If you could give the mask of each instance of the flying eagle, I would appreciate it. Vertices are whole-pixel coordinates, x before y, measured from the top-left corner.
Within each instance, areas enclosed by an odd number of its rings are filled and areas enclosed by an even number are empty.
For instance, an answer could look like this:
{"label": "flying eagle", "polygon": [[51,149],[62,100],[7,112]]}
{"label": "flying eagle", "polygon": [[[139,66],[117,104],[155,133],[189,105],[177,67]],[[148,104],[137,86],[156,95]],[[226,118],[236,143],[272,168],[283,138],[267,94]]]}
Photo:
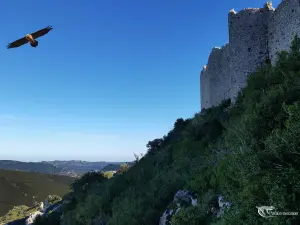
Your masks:
{"label": "flying eagle", "polygon": [[49,26],[45,28],[35,32],[31,34],[28,34],[24,37],[13,42],[8,44],[7,46],[8,50],[10,48],[14,48],[19,47],[29,42],[32,47],[37,47],[38,45],[38,41],[34,40],[46,34],[51,30],[54,29],[50,26]]}

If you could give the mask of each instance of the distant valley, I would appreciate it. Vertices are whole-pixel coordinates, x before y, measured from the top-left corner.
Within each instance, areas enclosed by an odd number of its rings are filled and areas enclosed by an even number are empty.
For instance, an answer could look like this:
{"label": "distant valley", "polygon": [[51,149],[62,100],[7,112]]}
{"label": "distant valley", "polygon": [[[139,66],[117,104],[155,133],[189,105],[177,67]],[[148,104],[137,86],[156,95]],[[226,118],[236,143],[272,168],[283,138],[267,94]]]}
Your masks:
{"label": "distant valley", "polygon": [[[101,171],[106,172],[112,175],[121,168],[119,166],[125,162],[90,162],[74,160],[66,161],[57,161],[25,162],[10,160],[0,160],[0,223],[21,219],[32,211],[35,211],[35,203],[43,201],[48,195],[56,195],[62,198],[69,190],[70,184],[85,173],[91,171]],[[126,164],[131,164],[130,162]]]}
{"label": "distant valley", "polygon": [[73,177],[79,177],[83,174],[91,170],[102,171],[118,170],[123,162],[107,162],[103,161],[97,162],[91,162],[75,160],[65,161],[59,161],[57,160],[53,161],[31,162],[25,162],[10,160],[0,160],[0,169],[4,169],[8,170],[19,171],[36,172],[46,174],[52,174],[68,176]]}
{"label": "distant valley", "polygon": [[111,168],[119,168],[120,166],[123,162],[107,162],[103,161],[97,162],[91,162],[74,160],[66,161],[61,161],[55,160],[57,161],[42,161],[42,163],[44,163],[52,165],[58,168],[62,168],[64,172],[65,171],[72,171],[78,174],[86,173],[87,172],[92,170],[101,171],[108,171],[106,167],[107,167],[109,164]]}

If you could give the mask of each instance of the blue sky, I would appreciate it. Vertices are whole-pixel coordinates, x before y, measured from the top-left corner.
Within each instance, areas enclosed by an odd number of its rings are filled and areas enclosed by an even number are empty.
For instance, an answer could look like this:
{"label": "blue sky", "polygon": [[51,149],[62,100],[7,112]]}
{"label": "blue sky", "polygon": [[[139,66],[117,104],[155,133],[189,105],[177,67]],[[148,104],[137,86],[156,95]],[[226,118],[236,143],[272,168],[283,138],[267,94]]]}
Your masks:
{"label": "blue sky", "polygon": [[[134,160],[133,153],[145,153],[147,141],[161,137],[169,131],[178,117],[189,118],[200,110],[200,71],[207,62],[208,55],[214,46],[221,46],[228,41],[227,13],[233,8],[239,10],[248,7],[261,7],[266,2],[261,0],[200,1],[196,0],[98,0],[81,1],[39,0],[21,1],[3,1],[0,11],[1,30],[0,67],[0,159],[10,159],[28,161],[63,159],[74,159],[92,161],[113,161]],[[53,26],[53,30],[45,36],[40,38],[38,48],[33,48],[27,45],[14,49],[5,49],[8,43],[49,25]],[[278,5],[278,0],[273,2],[274,7]]]}

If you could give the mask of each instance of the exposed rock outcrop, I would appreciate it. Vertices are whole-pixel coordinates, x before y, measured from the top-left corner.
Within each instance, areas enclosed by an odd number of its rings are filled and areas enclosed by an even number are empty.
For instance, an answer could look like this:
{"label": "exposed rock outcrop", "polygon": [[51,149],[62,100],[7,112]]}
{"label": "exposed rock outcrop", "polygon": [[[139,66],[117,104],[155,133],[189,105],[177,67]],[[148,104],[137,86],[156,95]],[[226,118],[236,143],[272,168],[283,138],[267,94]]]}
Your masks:
{"label": "exposed rock outcrop", "polygon": [[38,211],[36,212],[35,212],[31,214],[30,215],[27,219],[26,217],[25,225],[32,225],[37,217],[40,216],[44,215],[43,214],[43,213]]}
{"label": "exposed rock outcrop", "polygon": [[161,217],[160,220],[159,225],[167,225],[169,224],[172,217],[174,215],[180,211],[183,208],[190,206],[196,206],[197,204],[197,198],[195,193],[187,190],[179,190],[175,195],[173,201],[165,211]]}
{"label": "exposed rock outcrop", "polygon": [[225,211],[226,210],[230,208],[231,204],[230,202],[224,202],[223,200],[223,196],[219,195],[211,199],[211,200],[208,207],[210,209],[206,212],[209,214],[211,213],[218,218],[222,216]]}
{"label": "exposed rock outcrop", "polygon": [[[171,220],[173,216],[177,214],[179,211],[191,206],[196,206],[198,205],[197,201],[197,197],[195,193],[190,191],[184,190],[179,190],[175,195],[173,201],[167,208],[164,212],[160,219],[159,225],[169,225]],[[224,197],[220,195],[211,198],[207,206],[207,211],[206,213],[209,217],[209,215],[213,215],[214,217],[218,218],[222,216],[224,212],[230,208],[231,204],[230,202],[224,202],[223,199]]]}

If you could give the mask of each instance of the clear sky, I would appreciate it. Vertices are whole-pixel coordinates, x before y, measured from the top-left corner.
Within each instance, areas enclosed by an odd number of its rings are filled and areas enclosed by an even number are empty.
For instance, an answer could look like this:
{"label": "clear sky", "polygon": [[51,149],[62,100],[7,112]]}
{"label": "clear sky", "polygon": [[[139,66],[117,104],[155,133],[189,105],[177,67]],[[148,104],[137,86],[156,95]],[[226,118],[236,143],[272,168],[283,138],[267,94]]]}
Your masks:
{"label": "clear sky", "polygon": [[[207,61],[208,56],[213,46],[221,46],[228,41],[227,13],[234,7],[236,11],[248,7],[261,7],[266,2],[261,0],[220,0],[216,1],[184,0],[58,0],[32,0],[28,1],[13,0],[2,2],[0,12],[1,29],[0,44],[0,72],[0,159],[9,159],[27,161],[50,160],[58,159],[62,160],[113,161],[134,160],[133,153],[145,153],[147,141],[161,137],[169,131],[177,118],[189,118],[200,110],[200,72]],[[53,26],[53,30],[39,39],[39,46],[35,49],[27,45],[14,49],[6,49],[6,44],[49,25]],[[278,0],[273,2],[274,7],[278,5]]]}

